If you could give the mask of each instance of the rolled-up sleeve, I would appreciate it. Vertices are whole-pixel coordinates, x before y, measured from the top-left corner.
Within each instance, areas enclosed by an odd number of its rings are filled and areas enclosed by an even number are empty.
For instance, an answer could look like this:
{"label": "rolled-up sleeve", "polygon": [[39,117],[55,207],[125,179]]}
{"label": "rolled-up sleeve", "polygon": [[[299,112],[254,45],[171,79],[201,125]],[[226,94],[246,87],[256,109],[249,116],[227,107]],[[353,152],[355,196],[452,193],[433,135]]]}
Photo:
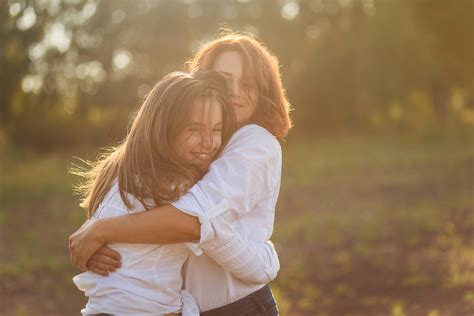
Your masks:
{"label": "rolled-up sleeve", "polygon": [[202,239],[197,247],[210,257],[223,268],[239,279],[248,283],[265,284],[276,278],[278,272],[280,268],[279,259],[273,244],[271,241],[255,241],[250,239],[245,236],[236,228],[235,222],[235,217],[229,212],[225,212],[204,222],[201,226],[202,231],[206,232],[206,237]]}

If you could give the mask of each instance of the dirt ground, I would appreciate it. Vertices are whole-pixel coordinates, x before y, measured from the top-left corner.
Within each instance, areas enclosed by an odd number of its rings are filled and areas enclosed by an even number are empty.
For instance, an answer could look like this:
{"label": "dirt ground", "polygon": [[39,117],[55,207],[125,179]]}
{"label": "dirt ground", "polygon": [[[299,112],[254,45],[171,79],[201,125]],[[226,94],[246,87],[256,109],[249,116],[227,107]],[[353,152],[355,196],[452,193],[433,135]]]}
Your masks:
{"label": "dirt ground", "polygon": [[[381,315],[400,316],[463,316],[474,315],[474,201],[473,197],[474,155],[472,147],[449,142],[431,145],[407,144],[383,146],[378,143],[328,143],[300,144],[285,149],[283,179],[273,238],[280,256],[281,268],[278,278],[272,284],[282,315],[373,316]],[[83,213],[77,206],[77,197],[71,196],[71,184],[78,180],[66,174],[73,154],[22,154],[3,156],[0,198],[0,315],[77,315],[86,301],[70,280],[78,271],[70,265],[66,238],[84,221]],[[357,149],[361,147],[368,148],[362,155]]]}

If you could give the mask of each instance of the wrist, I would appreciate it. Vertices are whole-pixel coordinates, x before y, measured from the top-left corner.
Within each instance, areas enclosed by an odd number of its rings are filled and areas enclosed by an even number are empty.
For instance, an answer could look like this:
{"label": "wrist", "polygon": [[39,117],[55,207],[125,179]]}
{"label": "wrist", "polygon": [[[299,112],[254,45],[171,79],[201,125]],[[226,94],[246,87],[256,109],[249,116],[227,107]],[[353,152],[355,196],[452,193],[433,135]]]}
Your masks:
{"label": "wrist", "polygon": [[95,219],[91,224],[91,232],[95,239],[101,242],[102,243],[106,243],[107,241],[106,226],[105,219]]}

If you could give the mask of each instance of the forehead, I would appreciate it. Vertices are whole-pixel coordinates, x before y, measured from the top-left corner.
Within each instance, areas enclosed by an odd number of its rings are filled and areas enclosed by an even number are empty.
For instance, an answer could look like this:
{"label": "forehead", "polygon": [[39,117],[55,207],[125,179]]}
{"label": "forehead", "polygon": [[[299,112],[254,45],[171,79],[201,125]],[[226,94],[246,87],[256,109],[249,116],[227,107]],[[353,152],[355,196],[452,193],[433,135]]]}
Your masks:
{"label": "forehead", "polygon": [[220,102],[214,97],[204,97],[198,99],[194,104],[192,110],[191,116],[190,118],[193,123],[214,122],[222,120],[222,110]]}
{"label": "forehead", "polygon": [[242,77],[243,73],[243,62],[242,57],[240,53],[236,51],[228,50],[230,51],[225,51],[217,55],[214,62],[213,66],[213,70],[229,73],[233,76],[238,78]]}

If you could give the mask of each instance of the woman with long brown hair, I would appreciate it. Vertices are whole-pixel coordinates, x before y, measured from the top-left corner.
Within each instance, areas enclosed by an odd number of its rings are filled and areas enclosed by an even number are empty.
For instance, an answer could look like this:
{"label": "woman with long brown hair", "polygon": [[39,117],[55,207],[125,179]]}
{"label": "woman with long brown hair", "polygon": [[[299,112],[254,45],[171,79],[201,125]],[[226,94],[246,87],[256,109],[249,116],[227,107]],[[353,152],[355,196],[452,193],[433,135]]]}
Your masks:
{"label": "woman with long brown hair", "polygon": [[[85,178],[78,190],[83,194],[82,206],[86,209],[89,219],[95,220],[135,213],[174,201],[202,177],[211,162],[220,150],[222,142],[226,143],[234,130],[234,113],[230,107],[224,79],[216,71],[190,74],[178,72],[169,74],[157,83],[146,98],[133,120],[127,136],[119,146],[110,149],[86,171],[74,171]],[[82,313],[87,315],[101,313],[118,314],[145,314],[164,315],[183,312],[183,315],[198,315],[199,311],[191,296],[182,289],[183,281],[181,271],[190,251],[184,244],[155,245],[112,243],[109,247],[122,254],[122,268],[108,278],[87,271],[73,278],[74,282],[80,290],[84,291],[89,300]]]}
{"label": "woman with long brown hair", "polygon": [[185,270],[185,288],[191,292],[203,315],[277,315],[278,311],[270,289],[267,283],[276,277],[279,267],[278,256],[269,242],[273,229],[275,207],[279,192],[281,173],[281,149],[278,141],[284,138],[291,127],[288,104],[281,82],[278,60],[266,47],[250,36],[230,33],[204,45],[188,64],[190,70],[216,70],[225,77],[239,128],[234,134],[218,158],[212,163],[206,175],[185,194],[172,204],[137,214],[100,220],[84,226],[70,237],[70,246],[72,259],[76,266],[102,273],[112,269],[118,255],[103,246],[106,241],[161,244],[199,240],[197,247],[205,253],[200,256],[190,255]]}

